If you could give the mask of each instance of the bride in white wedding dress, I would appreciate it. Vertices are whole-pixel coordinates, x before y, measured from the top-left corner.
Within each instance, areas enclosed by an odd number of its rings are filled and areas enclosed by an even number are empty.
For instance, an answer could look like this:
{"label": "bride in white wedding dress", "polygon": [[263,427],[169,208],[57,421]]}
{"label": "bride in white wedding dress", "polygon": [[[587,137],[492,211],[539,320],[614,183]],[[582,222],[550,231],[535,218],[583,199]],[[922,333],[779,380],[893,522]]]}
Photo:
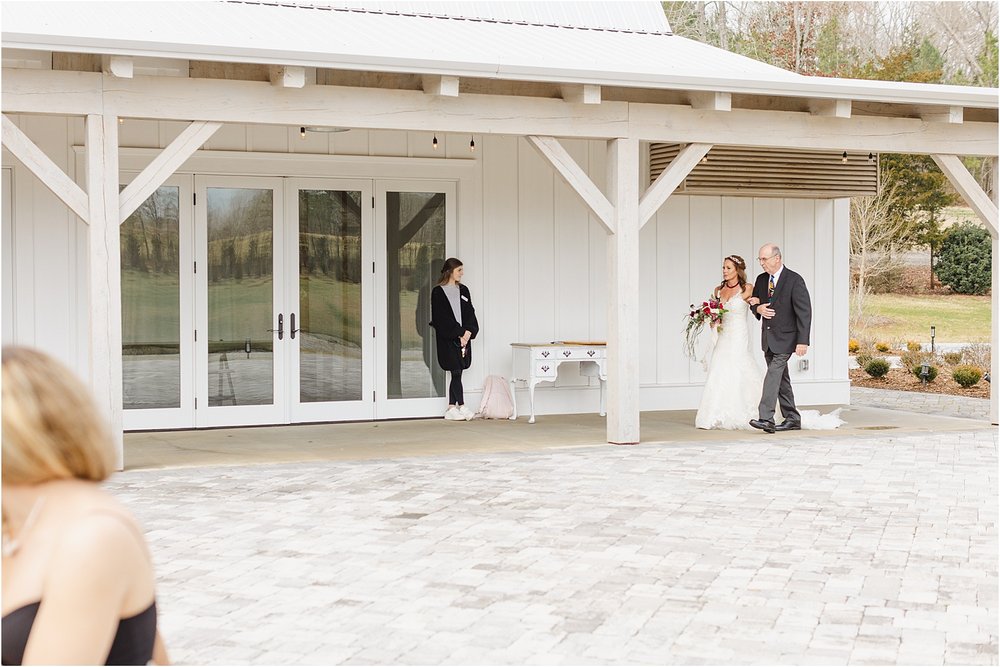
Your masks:
{"label": "bride in white wedding dress", "polygon": [[[749,321],[749,306],[753,285],[746,282],[745,261],[737,255],[729,255],[723,261],[723,280],[713,293],[722,303],[727,312],[723,316],[717,341],[712,352],[702,398],[695,420],[696,427],[702,429],[753,430],[748,421],[757,418],[764,373],[750,348]],[[802,429],[834,429],[844,422],[839,418],[839,409],[823,416],[817,410],[800,410]]]}

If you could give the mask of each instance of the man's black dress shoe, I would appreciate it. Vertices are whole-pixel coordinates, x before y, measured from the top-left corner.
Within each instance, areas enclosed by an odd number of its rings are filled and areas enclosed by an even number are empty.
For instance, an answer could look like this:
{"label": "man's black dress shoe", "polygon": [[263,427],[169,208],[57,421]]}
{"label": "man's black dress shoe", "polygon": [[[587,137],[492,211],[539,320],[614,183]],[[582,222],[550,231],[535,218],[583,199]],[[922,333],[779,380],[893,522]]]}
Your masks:
{"label": "man's black dress shoe", "polygon": [[754,419],[750,420],[749,424],[754,428],[762,430],[768,433],[774,433],[776,428],[775,423],[769,420],[764,420]]}
{"label": "man's black dress shoe", "polygon": [[789,431],[794,430],[801,430],[801,426],[799,422],[789,421],[787,420],[782,423],[773,426],[773,430],[777,432]]}

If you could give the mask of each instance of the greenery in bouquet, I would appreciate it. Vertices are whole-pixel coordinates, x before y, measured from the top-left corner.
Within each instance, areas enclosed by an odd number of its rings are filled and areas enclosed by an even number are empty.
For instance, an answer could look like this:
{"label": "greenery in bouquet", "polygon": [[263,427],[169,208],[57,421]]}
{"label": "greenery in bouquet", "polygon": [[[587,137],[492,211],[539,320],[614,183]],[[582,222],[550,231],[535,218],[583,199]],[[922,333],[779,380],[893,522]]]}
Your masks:
{"label": "greenery in bouquet", "polygon": [[698,337],[707,323],[721,333],[723,316],[727,311],[723,306],[721,300],[715,298],[711,298],[696,307],[693,303],[689,307],[689,312],[686,316],[687,320],[685,332],[685,351],[688,357],[694,359],[696,358],[695,348]]}

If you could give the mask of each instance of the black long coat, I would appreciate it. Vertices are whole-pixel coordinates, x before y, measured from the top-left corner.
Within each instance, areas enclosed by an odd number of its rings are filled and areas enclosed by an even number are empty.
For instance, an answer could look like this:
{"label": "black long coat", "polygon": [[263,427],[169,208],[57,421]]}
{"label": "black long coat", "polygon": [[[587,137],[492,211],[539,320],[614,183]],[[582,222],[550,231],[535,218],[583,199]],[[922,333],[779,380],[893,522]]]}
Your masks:
{"label": "black long coat", "polygon": [[810,345],[811,311],[810,298],[804,280],[800,274],[783,267],[773,295],[769,300],[767,295],[768,273],[759,274],[755,282],[753,295],[761,300],[761,304],[750,309],[758,320],[762,319],[757,310],[759,306],[770,302],[776,314],[769,320],[762,320],[761,346],[763,351],[769,351],[778,354],[792,354],[798,344]]}
{"label": "black long coat", "polygon": [[431,295],[431,325],[435,330],[438,362],[442,369],[449,371],[468,369],[472,361],[472,350],[471,339],[467,346],[465,356],[461,354],[460,338],[467,329],[475,339],[479,331],[479,326],[468,288],[459,282],[462,322],[461,326],[457,321],[447,296],[440,285],[433,288]]}

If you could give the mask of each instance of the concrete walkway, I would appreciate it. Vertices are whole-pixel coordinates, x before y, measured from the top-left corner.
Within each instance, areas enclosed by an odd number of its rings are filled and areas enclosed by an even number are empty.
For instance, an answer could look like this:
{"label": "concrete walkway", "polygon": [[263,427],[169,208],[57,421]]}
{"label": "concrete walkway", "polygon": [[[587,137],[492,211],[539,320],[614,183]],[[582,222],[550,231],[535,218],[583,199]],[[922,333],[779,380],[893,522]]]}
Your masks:
{"label": "concrete walkway", "polygon": [[[643,413],[643,444],[622,448],[604,444],[604,420],[594,415],[540,416],[536,422],[422,420],[126,435],[126,470],[108,485],[137,515],[147,531],[157,569],[161,628],[176,663],[193,664],[998,664],[997,431],[986,422],[902,411],[856,405],[842,413],[848,424],[835,431],[785,433],[700,431],[692,427],[694,411]],[[859,397],[890,406],[893,396]]]}

